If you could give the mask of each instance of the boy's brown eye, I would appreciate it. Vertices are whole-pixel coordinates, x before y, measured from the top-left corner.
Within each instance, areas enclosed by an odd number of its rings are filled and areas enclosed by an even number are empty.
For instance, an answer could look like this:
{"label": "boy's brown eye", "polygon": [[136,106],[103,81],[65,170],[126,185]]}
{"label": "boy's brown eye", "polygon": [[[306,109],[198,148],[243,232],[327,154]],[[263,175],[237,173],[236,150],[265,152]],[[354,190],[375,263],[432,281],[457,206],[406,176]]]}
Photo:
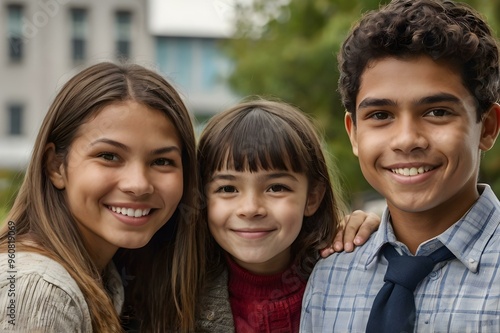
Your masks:
{"label": "boy's brown eye", "polygon": [[451,113],[445,109],[432,109],[434,110],[430,110],[427,114],[430,116],[438,117],[442,117],[447,115]]}
{"label": "boy's brown eye", "polygon": [[384,120],[389,118],[389,115],[385,112],[375,112],[369,117],[371,118],[379,120]]}

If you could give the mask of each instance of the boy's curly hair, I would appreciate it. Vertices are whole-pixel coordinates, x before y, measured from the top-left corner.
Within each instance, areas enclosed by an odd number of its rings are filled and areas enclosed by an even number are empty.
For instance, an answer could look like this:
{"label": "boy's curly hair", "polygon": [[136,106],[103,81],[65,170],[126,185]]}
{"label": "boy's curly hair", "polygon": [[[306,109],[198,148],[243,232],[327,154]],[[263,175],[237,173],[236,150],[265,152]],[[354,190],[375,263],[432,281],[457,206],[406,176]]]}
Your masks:
{"label": "boy's curly hair", "polygon": [[356,104],[356,97],[359,91],[361,76],[369,62],[386,57],[408,58],[425,55],[435,60],[443,59],[451,63],[461,70],[464,85],[475,99],[477,107],[477,122],[482,116],[499,98],[499,58],[497,42],[490,28],[479,13],[466,4],[445,0],[396,0],[376,11],[368,12],[353,28],[342,46],[338,57],[340,74],[339,89],[344,107],[355,116]]}

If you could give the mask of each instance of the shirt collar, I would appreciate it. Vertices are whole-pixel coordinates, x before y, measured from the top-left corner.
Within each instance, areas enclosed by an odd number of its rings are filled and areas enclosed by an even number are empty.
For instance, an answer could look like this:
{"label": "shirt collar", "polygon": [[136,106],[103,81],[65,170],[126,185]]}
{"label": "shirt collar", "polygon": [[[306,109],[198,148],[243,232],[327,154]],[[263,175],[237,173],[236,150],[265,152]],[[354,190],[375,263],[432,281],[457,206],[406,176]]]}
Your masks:
{"label": "shirt collar", "polygon": [[362,262],[365,261],[365,268],[369,268],[370,265],[375,262],[377,262],[373,260],[378,256],[381,249],[386,243],[390,243],[397,246],[397,241],[393,231],[392,226],[390,222],[390,214],[388,208],[386,207],[382,215],[381,219],[381,223],[377,232],[372,236],[374,240],[365,246],[369,247],[364,253],[365,258],[361,258]]}
{"label": "shirt collar", "polygon": [[[465,215],[444,232],[436,237],[420,245],[417,253],[423,254],[423,252],[429,253],[441,246],[441,244],[445,246],[473,273],[477,273],[480,262],[481,256],[487,244],[500,224],[500,203],[488,184],[479,184],[478,189],[480,196],[479,198]],[[407,247],[397,240],[394,234],[390,220],[390,215],[387,206],[382,216],[379,230],[373,235],[373,241],[366,245],[370,247],[365,253],[365,258],[360,259],[365,262],[365,268],[369,268],[374,262],[384,244],[389,243],[393,245],[400,251]]]}

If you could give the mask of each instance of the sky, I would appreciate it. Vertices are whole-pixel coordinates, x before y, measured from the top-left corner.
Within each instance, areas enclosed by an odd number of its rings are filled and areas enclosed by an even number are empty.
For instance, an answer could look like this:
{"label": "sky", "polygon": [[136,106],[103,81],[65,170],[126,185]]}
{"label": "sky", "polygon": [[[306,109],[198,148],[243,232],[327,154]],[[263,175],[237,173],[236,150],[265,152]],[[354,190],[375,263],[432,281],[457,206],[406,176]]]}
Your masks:
{"label": "sky", "polygon": [[233,29],[233,10],[236,0],[150,0],[150,31],[155,35],[195,36],[220,38],[231,36]]}

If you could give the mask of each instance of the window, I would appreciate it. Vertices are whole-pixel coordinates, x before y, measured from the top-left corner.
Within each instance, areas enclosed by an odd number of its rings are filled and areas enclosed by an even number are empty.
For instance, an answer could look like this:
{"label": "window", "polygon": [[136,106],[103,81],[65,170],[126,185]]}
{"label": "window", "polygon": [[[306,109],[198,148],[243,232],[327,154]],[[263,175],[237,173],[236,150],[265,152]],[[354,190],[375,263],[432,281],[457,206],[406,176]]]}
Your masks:
{"label": "window", "polygon": [[218,73],[219,69],[217,65],[218,56],[215,43],[213,40],[206,39],[208,40],[200,40],[201,49],[201,53],[202,73],[201,81],[203,89],[208,90],[212,90],[217,84]]}
{"label": "window", "polygon": [[194,68],[193,44],[192,39],[186,38],[164,37],[157,37],[157,54],[156,58],[160,69],[162,72],[167,74],[180,86],[185,89],[192,88],[194,84],[193,80]]}
{"label": "window", "polygon": [[187,88],[193,85],[193,44],[191,40],[183,38],[177,38],[174,43],[174,50],[176,51],[174,60],[179,72],[178,81],[181,86]]}
{"label": "window", "polygon": [[20,104],[13,104],[8,106],[8,118],[9,123],[8,134],[11,135],[21,135],[22,133],[23,117],[23,106]]}
{"label": "window", "polygon": [[23,54],[22,26],[22,15],[23,9],[21,5],[7,5],[8,17],[8,41],[9,59],[13,62],[18,62],[22,60]]}
{"label": "window", "polygon": [[84,9],[74,8],[71,9],[72,31],[72,57],[74,62],[77,62],[85,60],[86,54],[86,48],[87,26],[87,11]]}
{"label": "window", "polygon": [[229,61],[218,49],[217,44],[217,40],[208,38],[159,37],[156,37],[156,60],[161,72],[165,73],[177,84],[182,88],[188,91],[195,91],[207,94],[217,91],[221,91],[225,89],[225,83],[224,79],[230,74],[231,70]]}
{"label": "window", "polygon": [[117,11],[116,14],[116,52],[117,58],[126,59],[130,58],[131,48],[131,20],[132,16],[130,12],[126,11]]}

